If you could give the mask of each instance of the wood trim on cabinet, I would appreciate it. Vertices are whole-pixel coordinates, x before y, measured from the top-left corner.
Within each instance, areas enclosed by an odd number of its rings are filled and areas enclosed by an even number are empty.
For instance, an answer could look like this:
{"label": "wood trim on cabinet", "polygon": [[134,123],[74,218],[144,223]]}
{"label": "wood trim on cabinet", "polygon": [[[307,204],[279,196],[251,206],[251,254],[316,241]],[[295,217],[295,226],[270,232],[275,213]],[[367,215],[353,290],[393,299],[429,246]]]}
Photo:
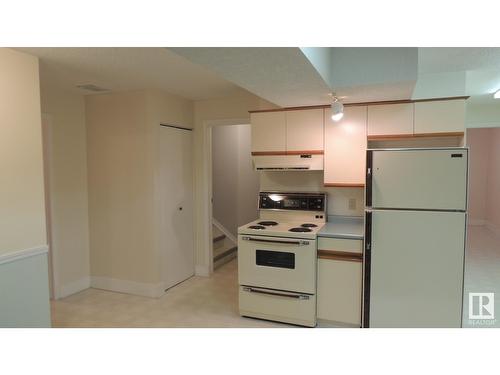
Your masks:
{"label": "wood trim on cabinet", "polygon": [[366,185],[363,183],[324,183],[324,186],[327,187],[363,187]]}
{"label": "wood trim on cabinet", "polygon": [[323,155],[325,151],[321,150],[308,150],[300,151],[302,150],[299,150],[295,151],[286,151],[286,155]]}
{"label": "wood trim on cabinet", "polygon": [[299,150],[297,151],[267,151],[251,152],[252,157],[253,156],[259,156],[286,155],[323,155],[325,151],[321,150]]}
{"label": "wood trim on cabinet", "polygon": [[251,155],[254,156],[263,156],[280,155],[286,155],[286,151],[261,151],[257,152],[251,152]]}
{"label": "wood trim on cabinet", "polygon": [[[457,96],[455,97],[443,97],[439,98],[417,99],[406,99],[398,100],[378,101],[367,102],[349,103],[344,103],[344,107],[357,106],[372,106],[377,105],[398,104],[439,101],[460,100],[466,100],[471,96]],[[277,112],[283,111],[302,110],[316,109],[325,108],[329,108],[331,104],[326,104],[322,105],[301,106],[297,107],[288,107],[272,109],[258,110],[252,110],[248,113]]]}
{"label": "wood trim on cabinet", "polygon": [[362,254],[355,253],[343,251],[329,250],[318,250],[317,255],[319,259],[323,259],[336,260],[347,261],[362,262],[363,258]]}
{"label": "wood trim on cabinet", "polygon": [[400,134],[378,135],[368,135],[367,138],[369,141],[374,140],[382,140],[403,139],[410,139],[421,138],[428,137],[426,138],[439,137],[460,137],[464,136],[464,132],[438,132],[436,133],[426,133],[404,134]]}

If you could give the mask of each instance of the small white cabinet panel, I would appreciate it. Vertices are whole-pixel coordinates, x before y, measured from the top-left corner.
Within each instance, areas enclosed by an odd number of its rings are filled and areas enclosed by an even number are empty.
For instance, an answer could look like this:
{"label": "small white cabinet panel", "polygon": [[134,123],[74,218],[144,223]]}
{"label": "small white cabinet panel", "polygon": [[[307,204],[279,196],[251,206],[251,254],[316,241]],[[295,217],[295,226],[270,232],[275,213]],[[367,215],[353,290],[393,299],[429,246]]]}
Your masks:
{"label": "small white cabinet panel", "polygon": [[403,103],[401,104],[393,104],[368,106],[368,127],[367,125],[368,136],[389,135],[409,135],[413,134],[413,117],[414,103]]}
{"label": "small white cabinet panel", "polygon": [[252,142],[252,152],[274,152],[278,151],[282,152],[286,152],[286,115],[284,111],[272,112],[252,113],[251,116]]}
{"label": "small white cabinet panel", "polygon": [[415,134],[439,133],[458,132],[464,132],[465,128],[465,100],[461,99],[455,100],[416,102],[415,105],[415,121],[414,130]]}
{"label": "small white cabinet panel", "polygon": [[318,319],[336,322],[358,326],[361,326],[362,261],[336,260],[319,258],[318,263],[317,306],[317,315]]}
{"label": "small white cabinet panel", "polygon": [[344,108],[344,117],[338,122],[331,120],[331,109],[325,109],[325,140],[324,181],[325,185],[336,186],[364,186],[365,180],[365,166],[367,142],[366,126],[367,114],[367,106],[353,106]]}
{"label": "small white cabinet panel", "polygon": [[286,143],[287,151],[323,151],[324,147],[324,110],[320,108],[321,109],[296,110],[290,111],[286,111]]}

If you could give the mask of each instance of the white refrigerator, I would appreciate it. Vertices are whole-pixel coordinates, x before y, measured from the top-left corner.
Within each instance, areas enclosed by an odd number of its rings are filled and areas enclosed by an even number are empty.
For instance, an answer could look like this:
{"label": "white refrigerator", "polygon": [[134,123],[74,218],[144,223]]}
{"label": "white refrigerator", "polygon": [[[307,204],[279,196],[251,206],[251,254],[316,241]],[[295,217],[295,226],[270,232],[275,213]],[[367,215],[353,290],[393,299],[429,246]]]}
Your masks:
{"label": "white refrigerator", "polygon": [[430,148],[426,149],[376,149],[367,151],[365,213],[365,236],[363,310],[363,327],[461,327],[462,319],[464,268],[467,205],[468,167],[468,148]]}

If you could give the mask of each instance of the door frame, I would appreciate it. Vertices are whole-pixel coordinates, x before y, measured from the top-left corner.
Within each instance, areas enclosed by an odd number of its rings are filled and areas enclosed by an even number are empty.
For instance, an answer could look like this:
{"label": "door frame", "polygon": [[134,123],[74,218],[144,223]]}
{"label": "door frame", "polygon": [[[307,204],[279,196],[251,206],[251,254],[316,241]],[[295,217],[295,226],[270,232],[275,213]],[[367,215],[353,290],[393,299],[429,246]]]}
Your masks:
{"label": "door frame", "polygon": [[204,192],[203,197],[203,207],[206,215],[203,224],[202,232],[204,237],[202,240],[204,257],[207,259],[207,269],[203,269],[197,265],[195,271],[196,274],[202,276],[210,276],[214,273],[213,254],[213,242],[212,238],[213,214],[213,193],[212,189],[213,185],[212,166],[212,131],[213,127],[218,126],[243,125],[251,123],[248,117],[246,118],[236,118],[216,120],[207,120],[203,122],[203,129],[205,138],[204,149],[204,160],[205,160],[203,168],[206,172],[204,175],[204,184],[203,188]]}

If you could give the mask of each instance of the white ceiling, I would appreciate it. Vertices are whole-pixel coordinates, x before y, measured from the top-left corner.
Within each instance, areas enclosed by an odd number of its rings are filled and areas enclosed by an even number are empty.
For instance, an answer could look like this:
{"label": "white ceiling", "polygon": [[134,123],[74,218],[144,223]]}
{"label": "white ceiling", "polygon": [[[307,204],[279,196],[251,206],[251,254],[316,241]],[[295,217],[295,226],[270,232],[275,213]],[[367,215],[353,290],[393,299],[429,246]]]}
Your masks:
{"label": "white ceiling", "polygon": [[193,100],[199,100],[229,96],[245,91],[234,84],[218,76],[206,68],[192,63],[180,56],[164,48],[18,48],[18,50],[40,57],[40,68],[41,84],[56,85],[77,93],[90,94],[91,92],[74,87],[80,84],[92,84],[116,91],[151,88],[162,89],[173,94]]}
{"label": "white ceiling", "polygon": [[[92,84],[116,91],[150,88],[157,88],[193,100],[225,97],[248,91],[281,106],[305,105],[326,103],[330,100],[327,95],[332,85],[324,74],[331,61],[318,71],[309,57],[302,53],[301,48],[63,48],[18,48],[20,50],[40,57],[41,85],[56,85],[80,94],[92,94],[75,86],[82,84]],[[417,87],[426,86],[425,95],[445,96],[462,95],[472,95],[470,102],[483,104],[500,105],[499,100],[493,100],[491,93],[500,88],[500,48],[418,48],[418,72]],[[338,94],[347,96],[345,102],[410,98],[409,91],[414,85],[414,81],[400,79],[391,82],[387,77],[375,85],[370,81],[363,85],[363,79],[369,79],[365,71],[384,72],[381,68],[389,69],[386,62],[366,56],[353,65],[365,73],[355,75],[361,79],[340,89]],[[454,75],[462,77],[462,82],[455,81]],[[367,66],[360,65],[359,61],[368,62]],[[367,53],[371,53],[369,49],[360,49]],[[398,64],[393,58],[392,64]]]}

